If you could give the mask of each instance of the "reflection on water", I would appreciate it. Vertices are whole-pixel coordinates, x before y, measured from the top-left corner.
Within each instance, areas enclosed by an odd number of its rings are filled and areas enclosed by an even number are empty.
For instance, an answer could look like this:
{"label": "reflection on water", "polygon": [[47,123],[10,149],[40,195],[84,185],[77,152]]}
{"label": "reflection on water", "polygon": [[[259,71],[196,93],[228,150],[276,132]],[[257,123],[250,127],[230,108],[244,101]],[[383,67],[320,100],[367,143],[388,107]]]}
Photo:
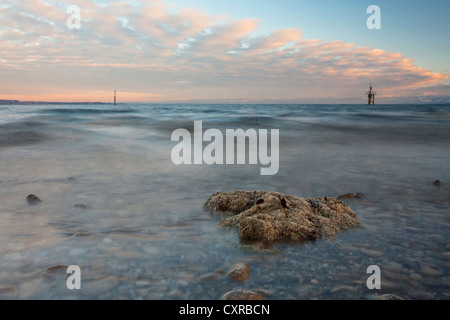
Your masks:
{"label": "reflection on water", "polygon": [[[408,299],[448,299],[450,292],[449,264],[450,154],[450,106],[380,106],[374,109],[366,106],[200,105],[124,105],[111,110],[109,106],[9,106],[0,108],[0,299],[217,299],[227,291],[238,288],[259,290],[266,299],[372,299],[384,293],[392,293]],[[366,228],[342,232],[336,239],[302,243],[240,243],[236,231],[217,228],[218,218],[205,211],[202,204],[214,191],[267,190],[306,197],[362,192],[366,198],[349,200],[349,204]],[[260,166],[174,166],[170,159],[172,131],[178,128],[192,128],[194,120],[202,120],[204,128],[233,129],[239,128],[280,129],[280,172],[275,176],[260,176]],[[82,269],[82,291],[70,291],[65,287],[65,268],[47,268],[77,264]],[[229,267],[238,262],[246,262],[251,268],[250,278],[244,283],[233,282],[225,274]],[[374,292],[366,288],[367,268],[376,264],[382,269],[382,290]],[[44,202],[35,206],[28,205],[24,199],[31,193],[38,195]],[[437,178],[443,182],[439,187],[432,184]]]}

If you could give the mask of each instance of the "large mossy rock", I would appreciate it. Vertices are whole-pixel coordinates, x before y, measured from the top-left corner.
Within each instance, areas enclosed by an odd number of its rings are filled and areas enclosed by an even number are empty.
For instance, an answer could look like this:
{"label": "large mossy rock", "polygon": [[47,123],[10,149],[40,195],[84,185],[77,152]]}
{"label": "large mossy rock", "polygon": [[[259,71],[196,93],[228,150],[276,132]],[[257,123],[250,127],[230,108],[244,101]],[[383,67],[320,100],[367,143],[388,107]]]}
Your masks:
{"label": "large mossy rock", "polygon": [[358,221],[356,213],[352,211],[348,205],[334,198],[328,197],[320,197],[305,199],[276,192],[254,191],[237,191],[229,193],[219,192],[209,197],[205,204],[212,212],[225,214],[226,218],[219,223],[219,225],[229,227],[237,227],[241,240],[314,240],[320,237],[328,238],[333,237],[340,231],[352,228],[362,227],[362,224]]}

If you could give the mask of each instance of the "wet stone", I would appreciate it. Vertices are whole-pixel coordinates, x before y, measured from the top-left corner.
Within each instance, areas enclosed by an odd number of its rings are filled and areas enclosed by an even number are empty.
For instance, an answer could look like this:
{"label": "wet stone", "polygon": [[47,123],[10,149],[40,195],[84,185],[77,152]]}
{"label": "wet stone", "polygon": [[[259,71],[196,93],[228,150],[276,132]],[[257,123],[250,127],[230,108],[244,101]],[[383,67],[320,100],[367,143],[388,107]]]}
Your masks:
{"label": "wet stone", "polygon": [[226,276],[235,281],[244,281],[248,279],[250,272],[250,267],[245,263],[238,263],[234,265],[228,270]]}
{"label": "wet stone", "polygon": [[353,199],[355,198],[355,195],[352,193],[346,193],[348,194],[344,194],[337,197],[338,200]]}
{"label": "wet stone", "polygon": [[[223,227],[234,227],[238,229],[240,240],[247,241],[259,241],[288,240],[301,241],[308,240],[313,241],[320,237],[327,238],[334,238],[339,231],[362,227],[355,212],[346,204],[335,198],[325,196],[306,199],[277,192],[253,191],[236,191],[231,193],[219,192],[209,197],[205,204],[212,212],[226,212],[230,215],[218,224]],[[255,206],[248,208],[248,201],[255,201]]]}
{"label": "wet stone", "polygon": [[87,210],[87,209],[86,205],[82,204],[76,204],[75,203],[74,208],[85,210]]}
{"label": "wet stone", "polygon": [[43,201],[36,196],[37,195],[31,194],[26,197],[26,199],[27,203],[31,205],[34,205],[39,203]]}
{"label": "wet stone", "polygon": [[53,266],[46,269],[41,275],[44,278],[50,278],[56,276],[54,275],[62,274],[66,274],[66,273],[68,266],[64,265],[56,265],[58,266]]}
{"label": "wet stone", "polygon": [[220,299],[221,300],[263,300],[263,299],[262,295],[254,291],[248,290],[233,290],[224,294]]}

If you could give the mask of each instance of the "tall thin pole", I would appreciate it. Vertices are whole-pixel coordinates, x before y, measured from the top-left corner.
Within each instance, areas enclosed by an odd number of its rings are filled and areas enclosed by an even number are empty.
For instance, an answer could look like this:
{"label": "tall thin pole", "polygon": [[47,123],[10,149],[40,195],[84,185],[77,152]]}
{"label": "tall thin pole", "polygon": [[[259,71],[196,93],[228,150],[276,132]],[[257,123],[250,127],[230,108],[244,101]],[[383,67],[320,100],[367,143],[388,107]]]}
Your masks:
{"label": "tall thin pole", "polygon": [[370,89],[366,94],[368,97],[368,105],[375,105],[375,98],[376,92],[374,91],[373,90],[372,84],[370,82]]}
{"label": "tall thin pole", "polygon": [[116,106],[116,90],[114,90],[114,106]]}

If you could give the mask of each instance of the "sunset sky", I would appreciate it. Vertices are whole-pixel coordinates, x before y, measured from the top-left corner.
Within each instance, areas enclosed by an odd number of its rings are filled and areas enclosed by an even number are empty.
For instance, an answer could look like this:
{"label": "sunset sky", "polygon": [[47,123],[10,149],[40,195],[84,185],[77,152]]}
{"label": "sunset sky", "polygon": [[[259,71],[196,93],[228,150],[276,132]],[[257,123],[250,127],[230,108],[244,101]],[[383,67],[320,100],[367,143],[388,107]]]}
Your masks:
{"label": "sunset sky", "polygon": [[[371,81],[379,94],[377,103],[450,102],[449,24],[450,0],[419,1],[415,0],[314,0],[141,0],[120,1],[106,0],[57,1],[51,0],[2,0],[0,7],[0,99],[55,101],[112,101],[113,93],[117,89],[119,102],[290,103],[365,103],[364,95]],[[369,30],[365,24],[368,18],[367,7],[375,4],[381,8],[381,30]],[[66,22],[70,15],[66,9],[71,5],[77,5],[81,11],[80,29],[68,29]]]}

